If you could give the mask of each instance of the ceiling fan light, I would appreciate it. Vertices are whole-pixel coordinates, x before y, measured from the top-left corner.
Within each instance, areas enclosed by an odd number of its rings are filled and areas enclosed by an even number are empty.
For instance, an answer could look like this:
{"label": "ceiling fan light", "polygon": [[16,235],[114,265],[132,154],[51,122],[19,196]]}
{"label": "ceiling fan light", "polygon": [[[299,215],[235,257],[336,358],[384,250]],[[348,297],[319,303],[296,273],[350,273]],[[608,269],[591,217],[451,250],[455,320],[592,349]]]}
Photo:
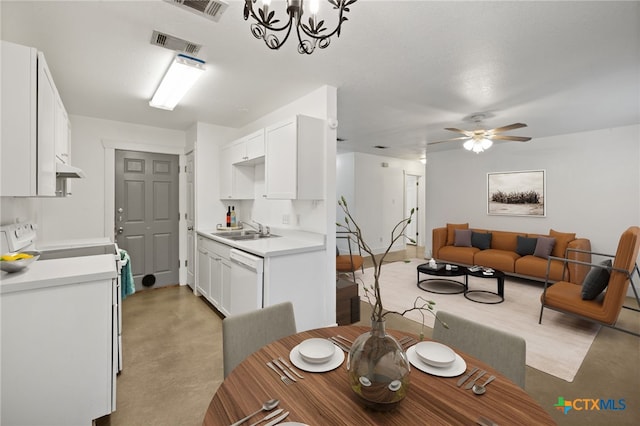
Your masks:
{"label": "ceiling fan light", "polygon": [[492,140],[485,138],[481,140],[481,145],[484,150],[489,149],[493,144]]}
{"label": "ceiling fan light", "polygon": [[484,151],[484,149],[482,145],[482,143],[478,142],[474,142],[474,144],[472,148],[473,152],[478,153],[480,153]]}
{"label": "ceiling fan light", "polygon": [[473,150],[475,143],[476,142],[472,139],[468,139],[463,145],[463,146],[465,149],[470,151]]}

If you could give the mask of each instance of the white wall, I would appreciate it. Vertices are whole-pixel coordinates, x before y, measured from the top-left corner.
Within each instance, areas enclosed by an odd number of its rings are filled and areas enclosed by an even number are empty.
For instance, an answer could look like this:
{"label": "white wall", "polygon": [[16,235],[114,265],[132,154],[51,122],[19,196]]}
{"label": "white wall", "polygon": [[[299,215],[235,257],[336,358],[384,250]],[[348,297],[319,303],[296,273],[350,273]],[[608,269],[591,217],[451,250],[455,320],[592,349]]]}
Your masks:
{"label": "white wall", "polygon": [[[391,242],[390,232],[396,224],[406,217],[404,208],[405,188],[404,180],[405,172],[416,175],[424,176],[424,165],[418,161],[403,160],[389,157],[359,153],[346,153],[337,156],[337,197],[344,196],[348,204],[350,212],[360,227],[363,239],[376,254],[384,252]],[[337,222],[344,223],[344,214],[340,207],[336,207]],[[398,240],[391,250],[403,250],[406,244],[404,240]],[[339,244],[341,251],[346,248]],[[383,168],[383,162],[388,166]]]}
{"label": "white wall", "polygon": [[[487,152],[476,154],[460,149],[428,153],[426,192],[427,250],[431,247],[431,229],[451,223],[469,223],[471,227],[547,234],[550,228],[562,232],[576,232],[577,236],[590,239],[594,252],[615,253],[620,235],[627,227],[640,224],[640,125],[630,126],[535,139],[528,143],[512,143],[496,144]],[[487,214],[487,172],[546,169],[546,194],[547,212],[546,217],[491,216]]]}

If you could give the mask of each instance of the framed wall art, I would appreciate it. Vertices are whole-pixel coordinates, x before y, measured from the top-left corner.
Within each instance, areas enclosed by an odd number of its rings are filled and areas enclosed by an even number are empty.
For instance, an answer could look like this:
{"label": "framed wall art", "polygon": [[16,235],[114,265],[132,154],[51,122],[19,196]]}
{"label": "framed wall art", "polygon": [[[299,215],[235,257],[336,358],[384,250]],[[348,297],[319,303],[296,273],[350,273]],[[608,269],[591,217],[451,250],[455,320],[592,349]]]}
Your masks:
{"label": "framed wall art", "polygon": [[489,173],[487,175],[487,213],[490,215],[499,215],[541,217],[546,217],[546,203],[545,199],[546,185],[546,181],[545,170],[532,170],[528,171],[520,171]]}

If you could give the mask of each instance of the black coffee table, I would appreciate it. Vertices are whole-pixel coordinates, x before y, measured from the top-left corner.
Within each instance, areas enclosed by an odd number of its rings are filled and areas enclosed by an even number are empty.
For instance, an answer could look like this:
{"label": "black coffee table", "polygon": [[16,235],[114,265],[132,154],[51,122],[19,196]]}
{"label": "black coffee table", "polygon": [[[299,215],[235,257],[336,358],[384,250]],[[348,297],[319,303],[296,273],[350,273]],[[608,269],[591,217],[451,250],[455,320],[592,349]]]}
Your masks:
{"label": "black coffee table", "polygon": [[[497,281],[497,292],[493,292],[485,290],[468,290],[468,277],[467,280],[467,289],[464,294],[464,297],[476,303],[493,304],[503,303],[504,299],[504,282],[505,274],[501,271],[489,269],[490,272],[485,271],[489,268],[480,268],[478,271],[465,268],[467,275],[482,278],[495,278]],[[473,295],[477,295],[479,294],[486,294],[495,296],[499,296],[497,300],[482,300]]]}
{"label": "black coffee table", "polygon": [[[422,264],[417,267],[417,286],[421,289],[428,292],[439,294],[455,294],[466,293],[468,289],[467,280],[467,268],[460,265],[442,263],[438,262],[436,269],[432,268],[428,263]],[[437,278],[429,278],[420,280],[421,273]],[[453,277],[464,277],[462,282],[451,279]],[[451,269],[447,269],[446,265],[450,265]]]}

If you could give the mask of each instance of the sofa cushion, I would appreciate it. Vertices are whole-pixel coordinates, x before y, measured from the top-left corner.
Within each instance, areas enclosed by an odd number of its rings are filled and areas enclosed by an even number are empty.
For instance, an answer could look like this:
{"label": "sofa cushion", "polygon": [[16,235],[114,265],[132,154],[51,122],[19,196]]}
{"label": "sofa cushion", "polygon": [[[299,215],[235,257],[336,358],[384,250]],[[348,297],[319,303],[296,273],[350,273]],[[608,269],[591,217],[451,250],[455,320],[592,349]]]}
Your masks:
{"label": "sofa cushion", "polygon": [[576,233],[566,233],[560,232],[550,229],[549,236],[555,238],[556,242],[551,254],[552,256],[559,257],[564,257],[568,244],[575,239]]}
{"label": "sofa cushion", "polygon": [[520,236],[517,236],[517,245],[516,252],[521,256],[532,255],[534,254],[537,242],[537,238],[533,238]]}
{"label": "sofa cushion", "polygon": [[448,245],[441,248],[438,253],[438,259],[441,260],[459,264],[468,265],[474,265],[474,254],[480,251],[478,248],[472,247],[457,247]]}
{"label": "sofa cushion", "polygon": [[547,237],[539,237],[537,240],[536,247],[533,255],[539,257],[547,260],[552,251],[555,244],[555,238]]}
{"label": "sofa cushion", "polygon": [[[545,259],[531,255],[527,255],[516,260],[515,265],[515,273],[526,276],[535,277],[544,280],[546,276],[547,267],[548,263],[548,259]],[[557,260],[550,260],[549,280],[554,282],[566,279],[566,276],[563,276],[564,262]]]}
{"label": "sofa cushion", "polygon": [[446,245],[453,245],[455,240],[454,230],[457,229],[468,229],[468,223],[460,224],[455,224],[447,223],[447,238]]}
{"label": "sofa cushion", "polygon": [[605,290],[609,281],[610,275],[609,269],[612,265],[611,259],[600,262],[601,267],[594,266],[587,275],[583,283],[581,295],[583,300],[592,300]]}
{"label": "sofa cushion", "polygon": [[515,252],[517,247],[517,235],[525,236],[526,234],[516,232],[502,231],[491,231],[492,235],[491,248],[500,250],[511,251]]}
{"label": "sofa cushion", "polygon": [[477,252],[474,257],[474,264],[493,268],[505,272],[513,273],[515,262],[520,256],[516,253],[512,251],[499,250],[495,249],[488,249]]}
{"label": "sofa cushion", "polygon": [[472,231],[468,229],[454,229],[454,246],[459,247],[472,247]]}
{"label": "sofa cushion", "polygon": [[474,232],[472,230],[471,237],[471,246],[476,247],[482,250],[485,250],[491,248],[492,233]]}

